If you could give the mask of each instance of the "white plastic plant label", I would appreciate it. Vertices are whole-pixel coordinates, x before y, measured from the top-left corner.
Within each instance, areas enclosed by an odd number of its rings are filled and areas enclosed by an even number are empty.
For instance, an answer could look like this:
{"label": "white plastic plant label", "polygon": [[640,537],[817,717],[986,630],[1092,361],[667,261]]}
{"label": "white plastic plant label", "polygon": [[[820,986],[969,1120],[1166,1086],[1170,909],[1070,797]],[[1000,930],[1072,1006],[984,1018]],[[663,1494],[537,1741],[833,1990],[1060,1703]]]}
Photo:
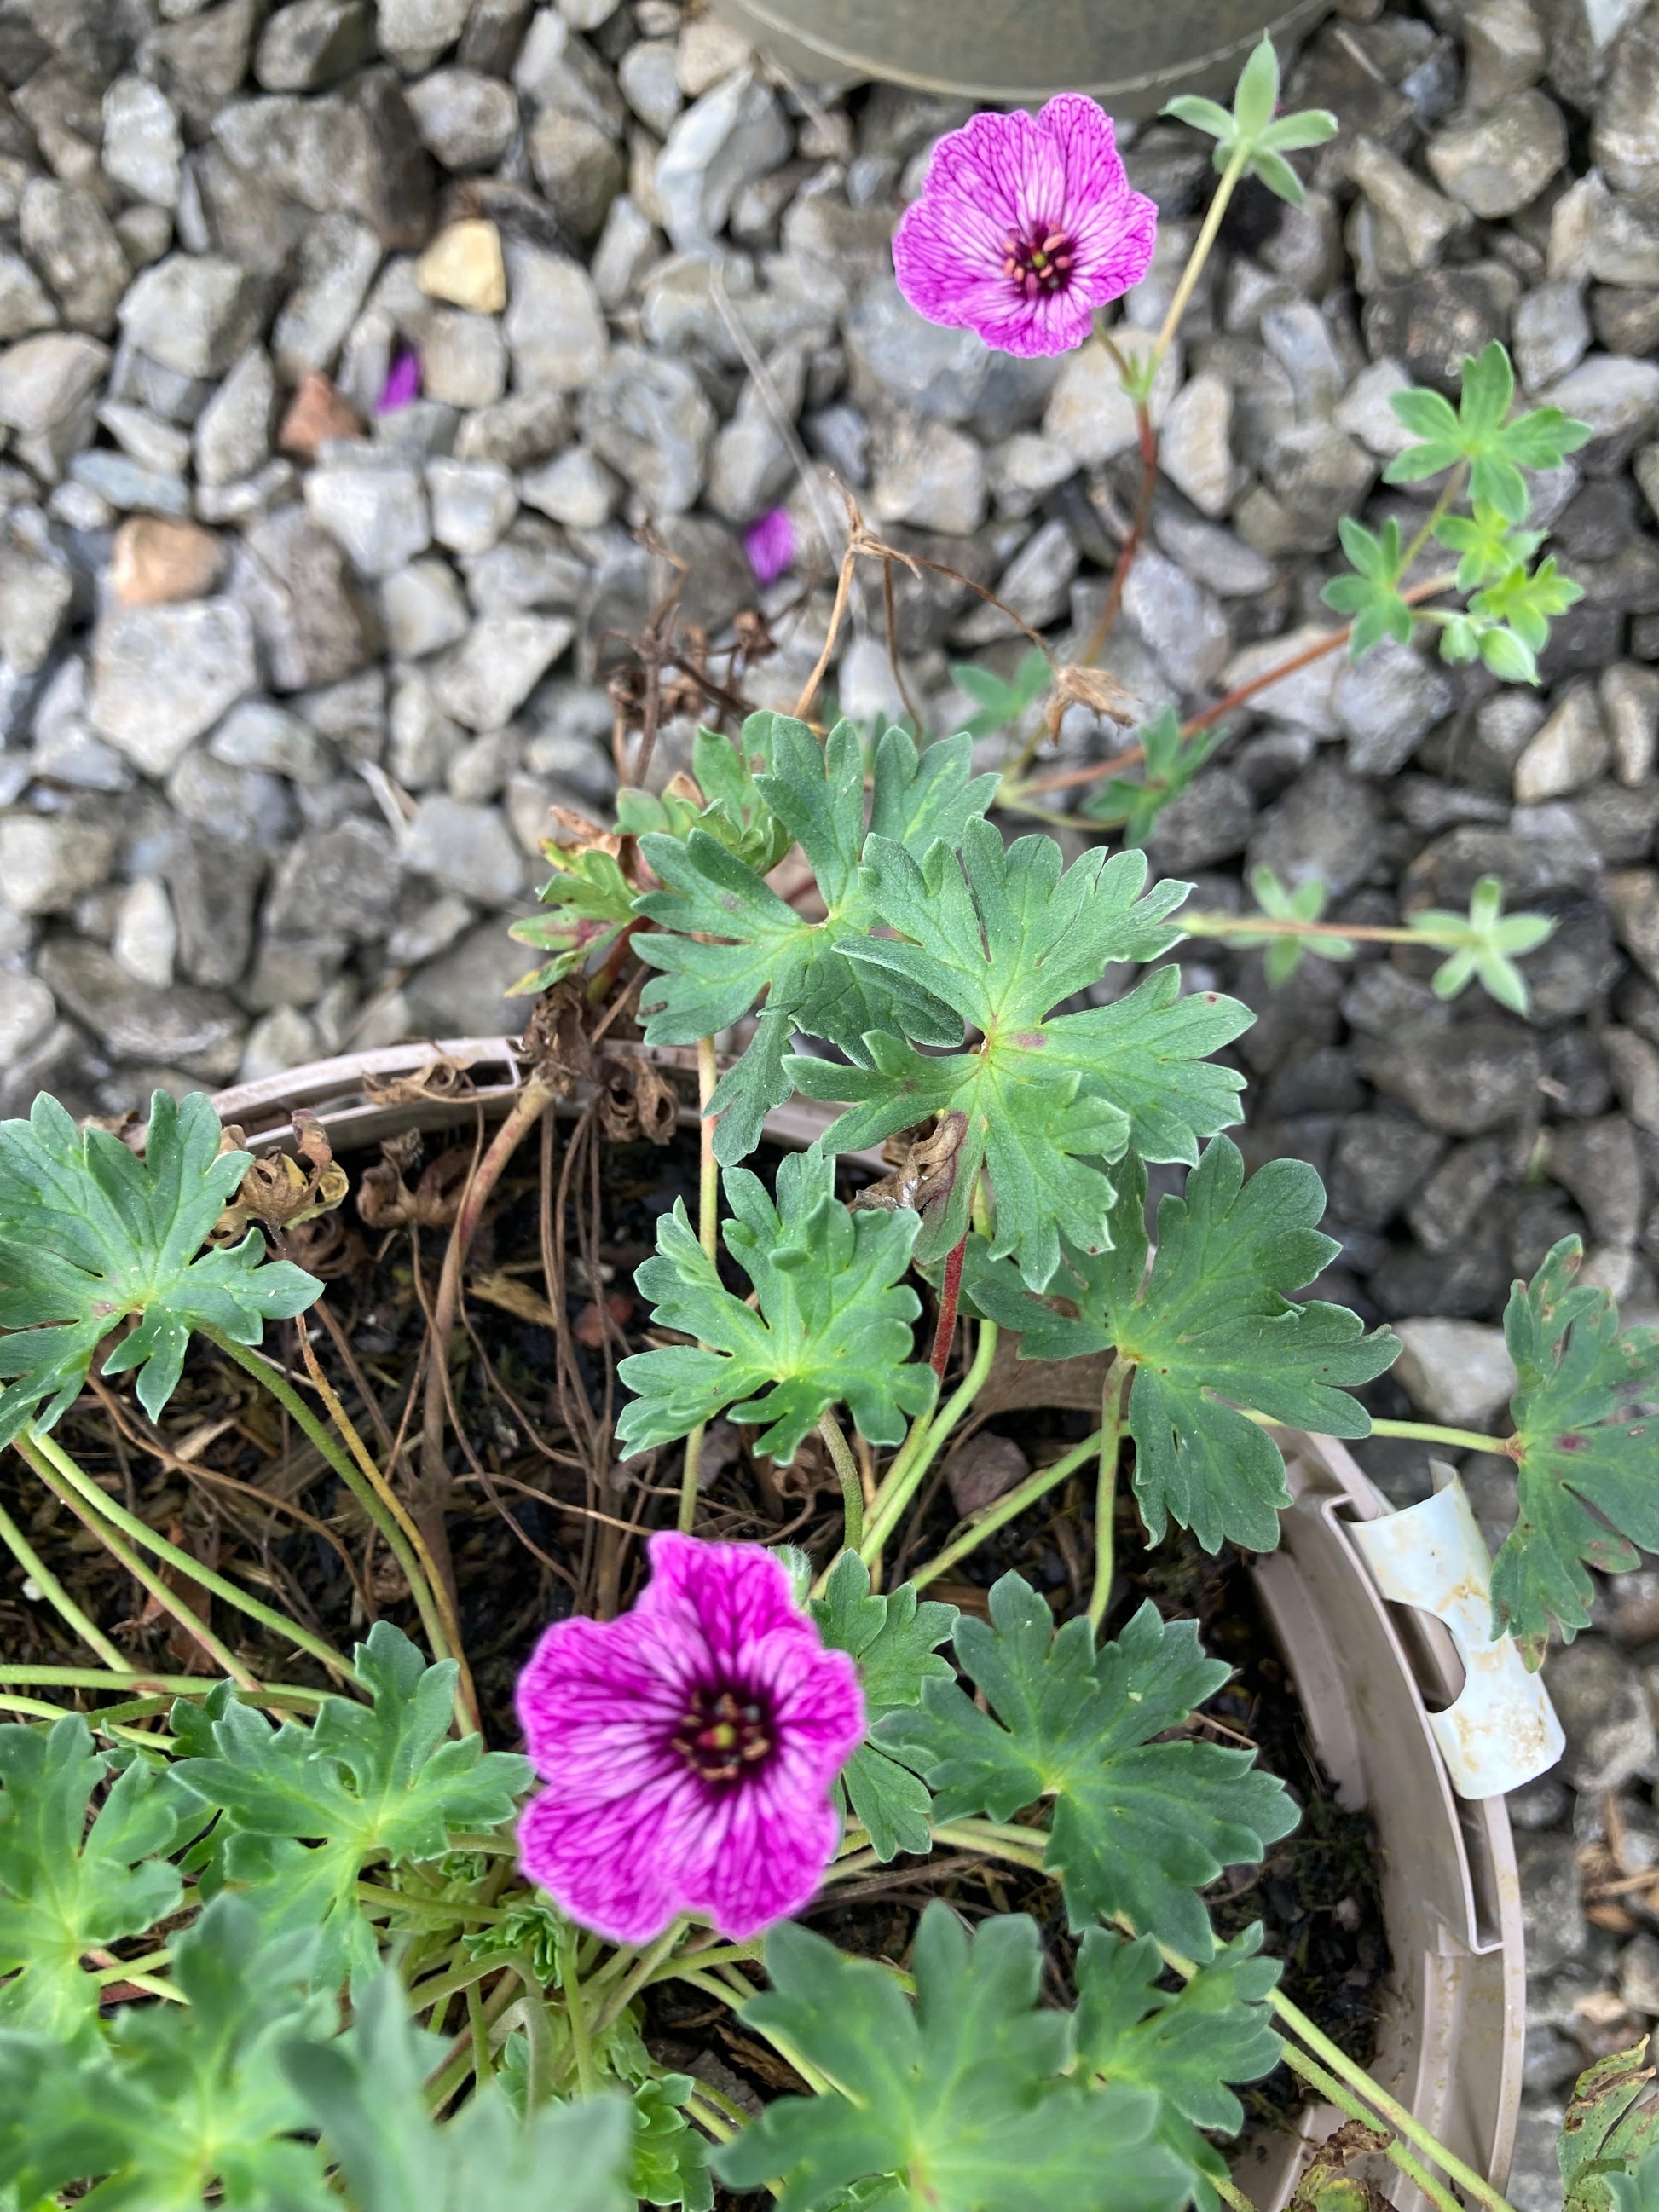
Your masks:
{"label": "white plastic plant label", "polygon": [[1467,1799],[1482,1799],[1506,1793],[1551,1768],[1563,1753],[1565,1734],[1540,1675],[1528,1673],[1512,1638],[1491,1638],[1491,1557],[1463,1486],[1449,1467],[1432,1464],[1437,1494],[1414,1506],[1374,1520],[1349,1523],[1349,1531],[1384,1597],[1433,1614],[1449,1628],[1466,1671],[1465,1688],[1453,1705],[1429,1719],[1455,1791]]}

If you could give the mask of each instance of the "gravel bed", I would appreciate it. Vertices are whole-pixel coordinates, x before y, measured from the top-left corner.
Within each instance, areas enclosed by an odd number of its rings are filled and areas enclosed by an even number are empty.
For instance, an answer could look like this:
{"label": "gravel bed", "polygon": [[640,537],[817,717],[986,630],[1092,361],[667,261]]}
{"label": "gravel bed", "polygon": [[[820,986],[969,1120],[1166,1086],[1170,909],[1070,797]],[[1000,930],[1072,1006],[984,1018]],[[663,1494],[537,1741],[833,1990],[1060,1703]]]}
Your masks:
{"label": "gravel bed", "polygon": [[[154,1085],[219,1085],[349,1047],[520,1024],[506,921],[530,908],[550,807],[604,814],[615,784],[608,676],[679,570],[683,614],[718,644],[757,605],[773,636],[731,670],[757,702],[790,704],[825,635],[840,527],[833,471],[892,542],[959,568],[1062,643],[1091,629],[1137,489],[1133,422],[1103,356],[1019,362],[917,319],[893,287],[887,240],[935,137],[968,109],[890,88],[830,94],[778,80],[717,19],[672,0],[3,0],[0,42],[0,1114],[49,1088],[79,1110],[119,1112]],[[1238,908],[1249,866],[1328,884],[1336,918],[1389,924],[1422,906],[1461,906],[1482,873],[1559,922],[1522,1021],[1474,994],[1443,1007],[1412,958],[1316,962],[1270,993],[1261,958],[1195,945],[1191,983],[1236,989],[1263,1013],[1244,1040],[1253,1159],[1294,1152],[1326,1173],[1342,1258],[1322,1289],[1399,1328],[1407,1354],[1375,1407],[1478,1426],[1509,1389],[1498,1320],[1509,1281],[1571,1231],[1630,1313],[1659,1310],[1659,6],[1639,0],[1343,0],[1291,73],[1287,99],[1336,110],[1343,135],[1311,163],[1306,210],[1242,194],[1160,392],[1164,472],[1107,664],[1151,710],[1207,702],[1316,627],[1340,516],[1423,513],[1379,477],[1401,436],[1387,396],[1407,379],[1451,389],[1461,355],[1504,338],[1527,391],[1591,422],[1595,441],[1535,489],[1583,602],[1557,624],[1536,695],[1388,646],[1356,669],[1328,659],[1260,697],[1155,835],[1156,866],[1195,878],[1202,906]],[[1583,1897],[1658,1864],[1659,1577],[1607,1582],[1594,1631],[1550,1665],[1570,1755],[1516,1800],[1533,1967],[1519,2212],[1558,2203],[1551,2136],[1574,2071],[1659,2019],[1659,1921],[1638,1891]],[[957,581],[898,574],[902,677],[935,729],[968,718],[949,667],[967,657],[1012,673],[1025,641]],[[1125,130],[1131,178],[1163,210],[1159,255],[1128,319],[1155,329],[1208,186],[1207,143],[1163,122]],[[830,682],[854,717],[898,711],[878,591],[863,588]],[[794,520],[796,569],[757,592],[742,532],[779,502]],[[1375,1443],[1360,1456],[1399,1503],[1426,1492],[1425,1454]],[[1086,767],[1117,734],[1071,708],[1054,766]],[[1501,1462],[1462,1468],[1494,1537],[1512,1508]],[[658,743],[657,777],[686,763],[693,723],[677,714]]]}

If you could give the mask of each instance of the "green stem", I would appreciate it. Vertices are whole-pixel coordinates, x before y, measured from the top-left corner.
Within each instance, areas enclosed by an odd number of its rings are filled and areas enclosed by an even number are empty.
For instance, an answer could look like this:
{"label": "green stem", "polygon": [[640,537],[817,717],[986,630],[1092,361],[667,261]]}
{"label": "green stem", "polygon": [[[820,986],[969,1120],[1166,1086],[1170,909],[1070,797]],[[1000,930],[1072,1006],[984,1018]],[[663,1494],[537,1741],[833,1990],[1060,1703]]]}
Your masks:
{"label": "green stem", "polygon": [[446,1634],[441,1615],[427,1577],[398,1522],[341,1444],[307,1405],[284,1374],[264,1356],[215,1329],[203,1331],[222,1352],[256,1380],[279,1403],[363,1508],[392,1553],[408,1583],[435,1659],[461,1659]]}
{"label": "green stem", "polygon": [[395,1891],[371,1882],[360,1881],[355,1886],[355,1894],[364,1905],[407,1912],[418,1918],[449,1925],[463,1922],[482,1925],[496,1925],[508,1917],[506,1908],[439,1899],[423,1899],[407,1891]]}
{"label": "green stem", "polygon": [[1274,2014],[1331,2071],[1344,2079],[1389,2125],[1441,2167],[1449,2180],[1492,2212],[1512,2212],[1512,2207],[1492,2183],[1442,2144],[1407,2108],[1375,2081],[1280,1990],[1271,2000]]}
{"label": "green stem", "polygon": [[598,2085],[585,1998],[578,1968],[574,1935],[560,1939],[561,1985],[568,2012],[579,2093],[584,2097],[593,2095]]}
{"label": "green stem", "polygon": [[1231,2209],[1231,2212],[1257,2212],[1257,2209],[1230,2178],[1211,2174],[1207,2178],[1216,2192]]}
{"label": "green stem", "polygon": [[949,1435],[976,1398],[994,1364],[999,1333],[996,1323],[981,1321],[974,1359],[955,1394],[924,1427],[914,1428],[877,1494],[875,1507],[860,1548],[862,1557],[873,1571],[879,1562],[883,1550]]}
{"label": "green stem", "polygon": [[[143,1589],[160,1610],[174,1620],[240,1689],[256,1694],[260,1686],[248,1668],[234,1655],[207,1624],[125,1543],[110,1520],[94,1506],[82,1489],[54,1469],[57,1460],[75,1466],[58,1447],[50,1455],[36,1448],[38,1441],[26,1429],[14,1441],[15,1448],[46,1487],[87,1527],[106,1552]],[[113,1503],[76,1468],[100,1507]],[[151,1535],[152,1547],[161,1543]]]}
{"label": "green stem", "polygon": [[506,1961],[516,1973],[523,1988],[522,2006],[529,2048],[526,2092],[526,2111],[532,2113],[544,2103],[555,2087],[556,2059],[550,2018],[545,1998],[531,1960],[516,1954]]}
{"label": "green stem", "polygon": [[[170,1696],[203,1697],[213,1686],[200,1676],[174,1675],[134,1668],[123,1661],[118,1669],[110,1670],[28,1665],[0,1665],[0,1685],[39,1686],[109,1690],[151,1691]],[[298,1686],[264,1684],[259,1692],[259,1702],[270,1705],[292,1704],[315,1707],[331,1693]],[[101,1714],[94,1712],[88,1717],[95,1721]]]}
{"label": "green stem", "polygon": [[[1304,2053],[1287,2045],[1282,2052],[1285,2062],[1307,2084],[1328,2101],[1367,2128],[1374,2126],[1376,2115]],[[1407,2179],[1413,2182],[1437,2209],[1437,2212],[1463,2212],[1455,2197],[1432,2177],[1397,2139],[1391,2136],[1384,2148],[1387,2154]]]}
{"label": "green stem", "polygon": [[393,1552],[406,1576],[435,1658],[460,1657],[464,1650],[459,1626],[447,1586],[417,1526],[373,1459],[322,1367],[303,1326],[296,1333],[308,1376],[339,1436],[343,1438],[354,1462],[390,1520],[376,1522],[390,1544],[394,1528],[402,1534],[405,1547],[418,1563],[418,1573],[412,1571],[403,1551]]}
{"label": "green stem", "polygon": [[1133,1362],[1118,1361],[1109,1371],[1103,1392],[1103,1425],[1099,1434],[1099,1465],[1096,1510],[1096,1557],[1094,1583],[1087,1613],[1091,1626],[1097,1640],[1109,1607],[1115,1564],[1115,1510],[1117,1468],[1129,1390],[1135,1370]]}
{"label": "green stem", "polygon": [[1017,1832],[1030,1838],[1030,1848],[1015,1842],[1012,1836],[1000,1833],[996,1824],[969,1819],[932,1826],[930,1832],[934,1840],[961,1849],[975,1850],[988,1856],[999,1857],[1039,1873],[1045,1871],[1043,1852],[1048,1838],[1045,1832],[1036,1830]]}
{"label": "green stem", "polygon": [[1455,1449],[1480,1451],[1515,1458],[1515,1438],[1499,1438],[1469,1431],[1432,1425],[1374,1419],[1371,1423],[1371,1433],[1443,1443]]}
{"label": "green stem", "polygon": [[477,1980],[474,1979],[465,1985],[468,2021],[471,2045],[472,2068],[477,2087],[482,2089],[489,2084],[493,2071],[490,2051],[489,2025]]}
{"label": "green stem", "polygon": [[[129,1672],[129,1662],[82,1609],[39,1556],[9,1515],[0,1507],[0,1535],[26,1575],[68,1626],[94,1653],[117,1672]],[[38,1668],[10,1671],[0,1679],[21,1682],[56,1682],[68,1687],[64,1678],[83,1670]]]}
{"label": "green stem", "polygon": [[[329,1644],[299,1624],[245,1592],[156,1533],[106,1492],[50,1435],[41,1436],[26,1429],[15,1441],[18,1450],[42,1476],[41,1458],[98,1516],[189,1580],[308,1654],[347,1682],[356,1683],[348,1666]],[[232,1662],[230,1672],[246,1677],[247,1670]],[[210,1633],[204,1623],[198,1632],[205,1639]],[[225,1663],[222,1646],[214,1655]]]}
{"label": "green stem", "polygon": [[858,1552],[863,1539],[864,1496],[860,1472],[843,1433],[832,1411],[826,1410],[817,1425],[838,1475],[843,1499],[844,1520],[843,1549]]}
{"label": "green stem", "polygon": [[975,1549],[987,1537],[1014,1518],[1097,1455],[1101,1443],[1101,1432],[1097,1431],[1051,1466],[1035,1472],[1012,1491],[975,1517],[962,1534],[909,1578],[918,1589],[941,1576]]}
{"label": "green stem", "polygon": [[[699,1241],[711,1264],[718,1261],[719,1168],[714,1149],[716,1118],[708,1114],[708,1106],[718,1081],[718,1064],[713,1036],[698,1040],[697,1051],[700,1126]],[[677,1526],[681,1534],[690,1534],[695,1522],[702,1453],[707,1423],[696,1423],[685,1441]]]}
{"label": "green stem", "polygon": [[1234,153],[1223,174],[1152,349],[1152,372],[1161,366],[1217,239],[1230,201],[1244,173],[1251,149],[1243,143]]}
{"label": "green stem", "polygon": [[618,2019],[641,1989],[651,1980],[689,1932],[688,1923],[683,1919],[677,1922],[640,1955],[622,1981],[606,1995],[593,2020],[592,2033],[597,2037]]}
{"label": "green stem", "polygon": [[[1501,1438],[1474,1431],[1435,1425],[1376,1419],[1371,1419],[1370,1434],[1444,1444],[1452,1449],[1477,1451],[1516,1458],[1516,1438]],[[1275,1418],[1247,1407],[1237,1407],[1242,1416],[1259,1427],[1276,1430],[1287,1425]]]}
{"label": "green stem", "polygon": [[1439,495],[1428,516],[1405,550],[1401,562],[1397,580],[1403,580],[1432,535],[1437,524],[1462,495],[1469,473],[1469,464],[1460,461]]}

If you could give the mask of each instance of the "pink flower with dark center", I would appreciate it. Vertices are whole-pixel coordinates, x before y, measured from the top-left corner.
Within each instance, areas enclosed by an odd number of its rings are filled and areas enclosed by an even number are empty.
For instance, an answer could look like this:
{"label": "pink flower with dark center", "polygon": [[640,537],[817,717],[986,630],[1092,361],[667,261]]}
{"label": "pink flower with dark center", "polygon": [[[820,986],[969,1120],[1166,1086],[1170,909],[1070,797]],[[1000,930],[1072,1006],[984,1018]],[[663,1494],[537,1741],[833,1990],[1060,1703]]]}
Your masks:
{"label": "pink flower with dark center", "polygon": [[664,1532],[649,1540],[653,1578],[632,1612],[609,1624],[576,1617],[548,1629],[520,1678],[516,1699],[530,1756],[549,1787],[527,1806],[518,1827],[521,1865],[573,1920],[615,1942],[641,1945],[656,1938],[683,1912],[702,1913],[726,1939],[744,1941],[808,1903],[834,1854],[841,1829],[830,1787],[865,1735],[864,1701],[853,1659],[823,1645],[815,1626],[793,1603],[787,1571],[758,1546],[710,1543]]}
{"label": "pink flower with dark center", "polygon": [[787,508],[779,506],[764,514],[750,525],[744,533],[744,545],[757,582],[763,589],[775,582],[793,565],[796,554],[794,526]]}
{"label": "pink flower with dark center", "polygon": [[1158,218],[1155,203],[1129,187],[1110,119],[1094,100],[1079,94],[1050,99],[1035,119],[1024,112],[981,113],[939,140],[933,154],[921,195],[906,211],[894,240],[895,270],[900,289],[916,311],[937,324],[974,330],[991,346],[1023,356],[1054,355],[1076,347],[1090,334],[1094,310],[1141,282],[1152,260]]}

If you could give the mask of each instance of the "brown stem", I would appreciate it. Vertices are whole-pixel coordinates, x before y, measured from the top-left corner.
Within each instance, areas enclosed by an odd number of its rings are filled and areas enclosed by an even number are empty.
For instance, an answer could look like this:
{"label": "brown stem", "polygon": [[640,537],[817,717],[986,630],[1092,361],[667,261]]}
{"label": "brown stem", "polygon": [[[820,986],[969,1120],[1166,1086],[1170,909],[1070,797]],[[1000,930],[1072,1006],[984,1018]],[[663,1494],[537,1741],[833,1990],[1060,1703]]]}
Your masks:
{"label": "brown stem", "polygon": [[947,1257],[941,1290],[939,1315],[930,1364],[942,1384],[956,1327],[967,1238],[966,1233]]}
{"label": "brown stem", "polygon": [[[1218,702],[1182,723],[1180,735],[1186,739],[1209,729],[1252,697],[1342,647],[1351,637],[1352,624],[1348,624],[1321,639],[1257,677],[1230,691]],[[1145,757],[1144,746],[1137,743],[1103,762],[1050,775],[1024,786],[1017,798],[1085,785],[1138,764]],[[1451,574],[1441,574],[1414,586],[1401,595],[1411,606],[1453,587],[1455,579]]]}
{"label": "brown stem", "polygon": [[1130,529],[1121,548],[1108,597],[1080,664],[1085,666],[1096,665],[1109,638],[1120,612],[1127,581],[1149,526],[1156,485],[1158,460],[1158,436],[1145,402],[1136,404],[1136,428],[1142,466],[1139,492]]}
{"label": "brown stem", "polygon": [[842,561],[830,625],[820,656],[798,698],[793,711],[794,719],[804,720],[809,713],[831,658],[845,613],[850,592],[856,555],[855,550],[850,544]]}
{"label": "brown stem", "polygon": [[921,720],[907,687],[899,661],[892,559],[884,557],[883,561],[884,594],[890,665],[902,703],[920,735],[922,729]]}
{"label": "brown stem", "polygon": [[453,1613],[459,1614],[458,1595],[446,1522],[451,1479],[445,1455],[446,1397],[448,1348],[459,1310],[465,1261],[484,1208],[520,1145],[540,1121],[556,1095],[550,1083],[538,1075],[531,1077],[471,1177],[452,1231],[435,1299],[424,1394],[421,1471],[413,1504],[414,1519],[444,1583]]}

